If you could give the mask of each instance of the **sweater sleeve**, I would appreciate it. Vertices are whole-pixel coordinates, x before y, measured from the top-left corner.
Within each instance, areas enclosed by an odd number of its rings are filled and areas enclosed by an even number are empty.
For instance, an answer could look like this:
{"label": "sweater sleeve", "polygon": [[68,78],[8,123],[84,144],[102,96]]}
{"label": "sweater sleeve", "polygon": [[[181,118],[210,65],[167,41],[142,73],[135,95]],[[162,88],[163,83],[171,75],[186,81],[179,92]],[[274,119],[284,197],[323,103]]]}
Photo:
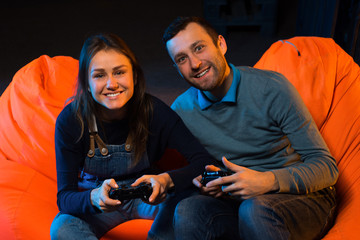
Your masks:
{"label": "sweater sleeve", "polygon": [[300,155],[301,159],[300,163],[272,171],[275,175],[279,183],[280,188],[280,192],[287,192],[297,194],[303,194],[320,190],[324,188],[335,184],[338,176],[338,171],[335,160],[330,153],[328,148],[319,131],[312,117],[294,86],[280,75],[277,81],[268,81],[269,85],[264,88],[271,91],[264,95],[269,96],[270,116],[288,138],[293,149]]}
{"label": "sweater sleeve", "polygon": [[74,215],[85,214],[93,214],[99,212],[91,203],[90,196],[91,190],[81,192],[78,189],[78,176],[79,170],[83,163],[85,156],[82,142],[84,140],[77,141],[80,135],[80,126],[71,110],[71,106],[67,105],[59,115],[56,122],[55,131],[55,149],[56,157],[57,179],[58,188],[57,199],[58,208],[61,212]]}

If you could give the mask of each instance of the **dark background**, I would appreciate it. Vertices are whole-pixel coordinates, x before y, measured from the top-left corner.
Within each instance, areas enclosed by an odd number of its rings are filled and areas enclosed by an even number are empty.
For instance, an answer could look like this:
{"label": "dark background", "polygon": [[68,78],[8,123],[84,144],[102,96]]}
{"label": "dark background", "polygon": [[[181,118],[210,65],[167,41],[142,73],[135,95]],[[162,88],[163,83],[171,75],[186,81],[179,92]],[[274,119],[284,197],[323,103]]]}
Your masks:
{"label": "dark background", "polygon": [[2,3],[0,19],[0,94],[5,90],[16,71],[34,59],[44,54],[51,56],[66,55],[77,59],[83,42],[88,35],[99,31],[116,33],[124,39],[136,54],[145,72],[149,92],[159,97],[169,104],[182,92],[189,86],[176,72],[161,40],[163,32],[169,23],[177,16],[188,16],[193,15],[204,16],[218,28],[219,32],[226,37],[228,48],[227,59],[235,65],[254,65],[269,46],[275,41],[301,35],[310,35],[328,37],[332,37],[350,54],[356,59],[357,54],[358,14],[359,1],[351,0],[214,0],[183,0],[179,1],[161,0],[156,1],[136,0],[102,0],[24,1],[15,0],[10,2]]}

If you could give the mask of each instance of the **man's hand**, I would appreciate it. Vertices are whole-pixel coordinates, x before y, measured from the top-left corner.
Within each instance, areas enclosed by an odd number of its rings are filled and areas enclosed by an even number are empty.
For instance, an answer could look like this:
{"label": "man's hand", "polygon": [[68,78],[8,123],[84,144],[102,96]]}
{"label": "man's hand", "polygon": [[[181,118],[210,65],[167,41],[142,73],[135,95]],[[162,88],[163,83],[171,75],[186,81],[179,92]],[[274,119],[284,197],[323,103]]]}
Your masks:
{"label": "man's hand", "polygon": [[102,211],[103,212],[109,212],[114,210],[122,203],[118,200],[116,200],[109,198],[109,192],[111,188],[118,188],[118,186],[115,181],[114,179],[106,179],[100,187],[92,190],[91,193],[90,197],[92,205],[96,207]]}
{"label": "man's hand", "polygon": [[162,202],[166,199],[167,193],[167,192],[170,188],[174,186],[174,184],[171,178],[168,173],[161,173],[163,174],[155,175],[144,175],[136,180],[131,186],[136,187],[134,186],[138,186],[141,182],[145,182],[151,184],[152,188],[152,193],[150,197],[149,198],[149,203],[154,205],[158,204]]}
{"label": "man's hand", "polygon": [[223,156],[222,160],[226,168],[234,172],[234,174],[216,179],[208,183],[207,186],[208,188],[218,186],[229,185],[221,188],[224,193],[228,193],[233,196],[238,196],[243,199],[247,199],[256,196],[264,194],[271,191],[275,191],[279,189],[278,183],[273,173],[269,171],[265,172],[261,172],[253,170],[234,164],[230,162]]}
{"label": "man's hand", "polygon": [[[211,187],[203,186],[200,181],[201,181],[202,177],[200,174],[199,176],[193,179],[193,184],[197,187],[201,189],[199,190],[203,193],[202,194],[211,196],[215,197],[219,197],[223,195],[225,195],[224,194],[219,186],[213,186]],[[207,165],[205,168],[206,171],[220,171],[221,169],[215,166],[211,165]]]}

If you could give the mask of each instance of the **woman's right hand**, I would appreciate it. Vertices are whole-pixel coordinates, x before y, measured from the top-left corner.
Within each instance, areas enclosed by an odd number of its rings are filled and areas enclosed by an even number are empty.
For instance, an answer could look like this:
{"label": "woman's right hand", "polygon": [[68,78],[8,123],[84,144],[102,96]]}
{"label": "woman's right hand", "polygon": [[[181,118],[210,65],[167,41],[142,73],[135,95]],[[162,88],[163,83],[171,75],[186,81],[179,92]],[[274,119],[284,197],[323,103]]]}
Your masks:
{"label": "woman's right hand", "polygon": [[118,184],[117,186],[115,179],[108,179],[103,182],[103,184],[98,188],[96,188],[91,191],[91,193],[90,197],[92,205],[96,207],[102,211],[103,212],[109,212],[114,210],[122,203],[118,200],[116,200],[109,198],[109,192],[111,188],[118,188]]}

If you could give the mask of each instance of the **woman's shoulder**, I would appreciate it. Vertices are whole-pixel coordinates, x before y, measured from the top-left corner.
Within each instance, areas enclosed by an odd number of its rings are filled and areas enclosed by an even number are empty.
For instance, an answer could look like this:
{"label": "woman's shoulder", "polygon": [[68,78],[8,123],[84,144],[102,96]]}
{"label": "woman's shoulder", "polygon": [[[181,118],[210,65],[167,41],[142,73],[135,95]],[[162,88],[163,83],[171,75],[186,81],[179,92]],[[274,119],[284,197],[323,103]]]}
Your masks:
{"label": "woman's shoulder", "polygon": [[153,95],[147,93],[147,97],[151,99],[152,103],[157,106],[159,105],[160,106],[166,105],[166,103],[159,98]]}
{"label": "woman's shoulder", "polygon": [[178,119],[179,118],[175,111],[172,110],[169,105],[168,105],[163,101],[157,97],[153,96],[154,95],[149,95],[151,99],[153,106],[153,120],[158,121],[170,121],[168,120],[174,121]]}
{"label": "woman's shoulder", "polygon": [[59,114],[56,120],[56,125],[59,126],[59,125],[64,126],[71,127],[71,126],[75,127],[78,125],[78,121],[76,117],[76,114],[74,110],[74,106],[73,101],[65,106]]}
{"label": "woman's shoulder", "polygon": [[157,97],[152,95],[149,95],[149,96],[151,99],[153,106],[153,108],[154,112],[159,113],[165,114],[169,114],[171,115],[175,113],[170,107],[170,106],[165,103],[164,101]]}

